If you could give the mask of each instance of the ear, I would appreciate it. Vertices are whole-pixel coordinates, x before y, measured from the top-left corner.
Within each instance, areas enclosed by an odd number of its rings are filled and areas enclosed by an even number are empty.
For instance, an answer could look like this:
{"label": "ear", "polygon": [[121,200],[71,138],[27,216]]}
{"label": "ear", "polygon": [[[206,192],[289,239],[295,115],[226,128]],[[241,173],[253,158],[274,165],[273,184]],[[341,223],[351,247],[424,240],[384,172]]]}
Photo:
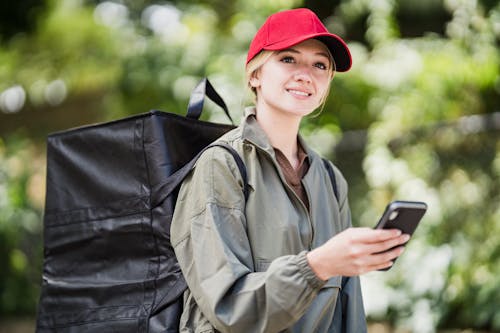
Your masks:
{"label": "ear", "polygon": [[260,86],[259,71],[254,71],[251,76],[249,82],[249,83],[252,88],[256,88]]}

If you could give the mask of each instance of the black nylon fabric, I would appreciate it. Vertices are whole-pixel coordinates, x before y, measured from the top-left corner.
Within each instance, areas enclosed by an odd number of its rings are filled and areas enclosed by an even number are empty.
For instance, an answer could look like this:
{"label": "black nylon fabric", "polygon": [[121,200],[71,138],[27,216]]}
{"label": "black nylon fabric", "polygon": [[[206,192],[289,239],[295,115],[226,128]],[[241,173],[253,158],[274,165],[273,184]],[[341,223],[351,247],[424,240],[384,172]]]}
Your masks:
{"label": "black nylon fabric", "polygon": [[178,318],[182,310],[181,296],[186,286],[170,243],[170,225],[177,192],[164,194],[159,190],[179,168],[183,166],[209,144],[235,126],[210,123],[159,111],[151,112],[108,123],[84,127],[50,135],[47,141],[47,184],[44,223],[44,257],[42,286],[37,319],[37,332],[178,332]]}

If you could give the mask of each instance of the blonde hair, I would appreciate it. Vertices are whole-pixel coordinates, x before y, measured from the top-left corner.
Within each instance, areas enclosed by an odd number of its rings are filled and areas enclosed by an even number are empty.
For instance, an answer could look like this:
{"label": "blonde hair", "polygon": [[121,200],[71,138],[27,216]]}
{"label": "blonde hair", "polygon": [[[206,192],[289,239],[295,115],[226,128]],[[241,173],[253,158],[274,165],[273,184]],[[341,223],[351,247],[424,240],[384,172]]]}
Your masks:
{"label": "blonde hair", "polygon": [[255,56],[246,66],[246,83],[248,87],[254,95],[255,101],[257,98],[257,93],[256,88],[251,85],[250,81],[257,73],[263,64],[267,62],[267,61],[276,51],[263,50]]}
{"label": "blonde hair", "polygon": [[[256,88],[251,86],[251,80],[257,73],[260,69],[268,60],[272,56],[279,51],[275,51],[263,50],[255,56],[246,66],[246,83],[248,87],[252,92],[254,96],[254,102],[256,102],[258,97]],[[328,53],[330,64],[330,84],[333,79],[336,72],[336,65],[334,59],[329,50],[328,49]],[[326,102],[326,100],[330,92],[331,85],[329,84],[327,89],[322,97],[320,101],[321,108],[321,112]]]}

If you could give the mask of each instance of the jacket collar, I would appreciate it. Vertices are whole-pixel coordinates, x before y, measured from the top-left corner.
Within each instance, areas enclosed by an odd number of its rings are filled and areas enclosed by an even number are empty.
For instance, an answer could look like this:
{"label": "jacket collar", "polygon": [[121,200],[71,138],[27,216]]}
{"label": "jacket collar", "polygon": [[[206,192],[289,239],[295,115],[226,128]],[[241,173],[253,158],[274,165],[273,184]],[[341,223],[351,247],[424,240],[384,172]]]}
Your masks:
{"label": "jacket collar", "polygon": [[[245,108],[244,116],[241,121],[240,125],[242,138],[243,140],[251,143],[261,149],[267,152],[275,159],[275,152],[267,136],[267,135],[257,122],[256,117],[256,108],[254,106]],[[309,148],[299,133],[298,138],[299,143],[301,144],[309,159],[311,164],[313,158],[316,154]]]}
{"label": "jacket collar", "polygon": [[251,143],[261,149],[267,152],[274,157],[275,155],[273,147],[271,145],[267,135],[257,122],[256,117],[256,111],[255,107],[246,107],[245,110],[244,117],[241,122],[242,136],[243,140]]}

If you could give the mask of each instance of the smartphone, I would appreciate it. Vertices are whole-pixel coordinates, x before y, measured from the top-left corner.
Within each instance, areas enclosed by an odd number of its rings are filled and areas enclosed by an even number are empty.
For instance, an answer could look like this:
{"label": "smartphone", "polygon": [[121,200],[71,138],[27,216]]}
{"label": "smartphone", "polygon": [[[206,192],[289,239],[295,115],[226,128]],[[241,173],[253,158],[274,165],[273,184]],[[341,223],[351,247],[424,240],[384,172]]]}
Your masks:
{"label": "smartphone", "polygon": [[[393,201],[387,205],[385,210],[379,221],[375,227],[375,229],[399,229],[405,234],[412,235],[416,229],[427,209],[427,204],[423,202],[409,201]],[[390,269],[390,268],[383,269],[384,271]],[[395,262],[396,259],[392,260]]]}

